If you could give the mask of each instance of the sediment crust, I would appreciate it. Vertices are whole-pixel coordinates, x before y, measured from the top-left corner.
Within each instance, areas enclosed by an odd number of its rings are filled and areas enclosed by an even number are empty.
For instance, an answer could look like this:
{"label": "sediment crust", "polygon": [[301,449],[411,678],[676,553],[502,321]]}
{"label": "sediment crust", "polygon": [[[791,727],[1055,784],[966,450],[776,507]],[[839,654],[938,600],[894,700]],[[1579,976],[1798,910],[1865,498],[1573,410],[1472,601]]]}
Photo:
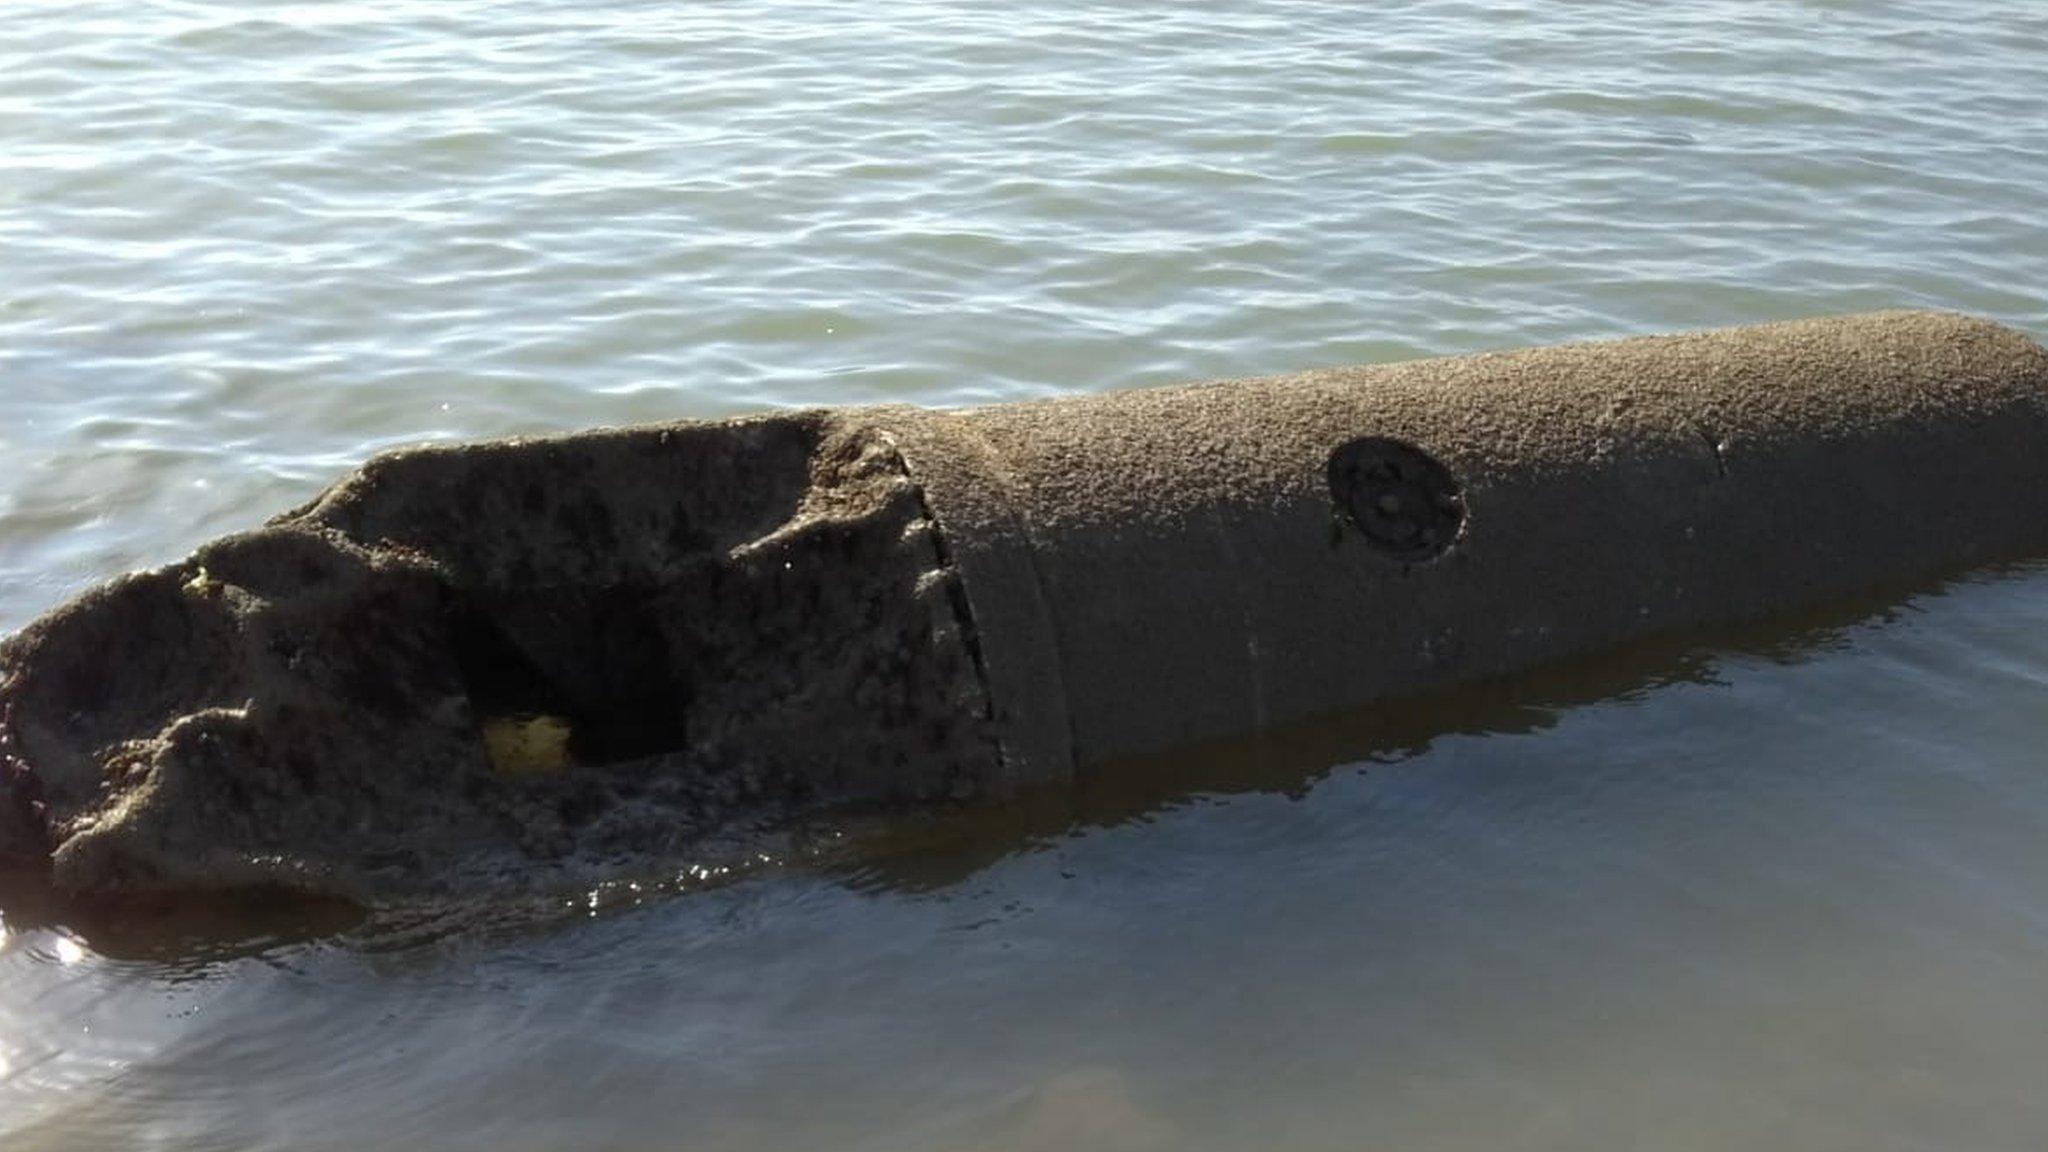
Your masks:
{"label": "sediment crust", "polygon": [[[1893,312],[1097,395],[891,418],[898,444],[949,537],[985,650],[1008,772],[1017,779],[1056,779],[1089,766],[1578,656],[1635,636],[1737,622],[1881,585],[2048,550],[2048,351],[2014,329],[1949,313]],[[1358,444],[1405,446],[1452,479],[1456,509],[1430,509],[1442,495],[1417,474],[1365,486],[1406,505],[1388,517],[1350,507],[1332,468]],[[1441,552],[1415,547],[1435,523]]]}
{"label": "sediment crust", "polygon": [[363,899],[554,887],[663,868],[712,840],[829,807],[990,800],[1135,756],[1575,657],[1637,636],[1744,620],[1901,580],[2048,549],[2048,352],[2009,328],[1940,313],[1883,314],[943,412],[903,407],[834,410],[408,451],[377,458],[308,506],[165,569],[118,579],[37,621],[0,648],[0,852],[41,863],[61,889],[90,893],[278,885]]}
{"label": "sediment crust", "polygon": [[36,785],[34,817],[58,887],[83,893],[272,885],[363,898],[582,884],[684,858],[707,836],[845,801],[905,803],[974,796],[997,760],[987,707],[923,500],[887,440],[821,412],[401,452],[375,459],[306,508],[207,547],[182,564],[117,580],[37,621],[0,650],[0,705],[8,767]]}

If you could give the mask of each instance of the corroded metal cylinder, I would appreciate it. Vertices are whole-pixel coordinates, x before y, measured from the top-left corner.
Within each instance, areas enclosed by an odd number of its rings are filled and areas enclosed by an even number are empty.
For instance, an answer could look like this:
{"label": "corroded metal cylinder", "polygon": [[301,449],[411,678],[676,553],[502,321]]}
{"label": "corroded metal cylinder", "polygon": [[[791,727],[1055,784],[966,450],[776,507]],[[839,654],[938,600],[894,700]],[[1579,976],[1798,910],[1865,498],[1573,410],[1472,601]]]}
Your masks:
{"label": "corroded metal cylinder", "polygon": [[1747,619],[1898,581],[2048,549],[2048,352],[2009,328],[1945,314],[1883,314],[950,411],[888,406],[404,451],[374,460],[310,505],[168,568],[115,581],[39,620],[0,649],[0,846],[76,892],[276,884],[361,897],[553,885],[658,870],[825,808],[991,800],[1119,760],[1580,656],[1634,637]]}
{"label": "corroded metal cylinder", "polygon": [[1058,776],[1082,765],[1311,716],[1385,697],[1512,672],[1655,632],[1751,618],[1864,588],[2048,548],[2048,353],[2019,332],[1941,313],[1892,313],[1339,370],[1280,378],[1082,397],[892,420],[905,457],[948,535],[990,666],[989,680],[1021,777]]}

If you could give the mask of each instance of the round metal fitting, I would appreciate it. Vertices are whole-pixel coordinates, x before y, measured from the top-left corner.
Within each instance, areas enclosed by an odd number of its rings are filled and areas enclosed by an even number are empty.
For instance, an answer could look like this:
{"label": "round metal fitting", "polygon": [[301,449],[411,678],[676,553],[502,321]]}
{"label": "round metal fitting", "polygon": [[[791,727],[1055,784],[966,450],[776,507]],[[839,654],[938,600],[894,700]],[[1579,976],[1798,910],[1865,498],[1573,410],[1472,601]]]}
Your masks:
{"label": "round metal fitting", "polygon": [[1374,549],[1409,564],[1435,559],[1452,546],[1463,530],[1467,510],[1459,483],[1446,467],[1424,452],[1408,443],[1381,437],[1366,437],[1343,444],[1332,453],[1327,466],[1328,482],[1334,504]]}

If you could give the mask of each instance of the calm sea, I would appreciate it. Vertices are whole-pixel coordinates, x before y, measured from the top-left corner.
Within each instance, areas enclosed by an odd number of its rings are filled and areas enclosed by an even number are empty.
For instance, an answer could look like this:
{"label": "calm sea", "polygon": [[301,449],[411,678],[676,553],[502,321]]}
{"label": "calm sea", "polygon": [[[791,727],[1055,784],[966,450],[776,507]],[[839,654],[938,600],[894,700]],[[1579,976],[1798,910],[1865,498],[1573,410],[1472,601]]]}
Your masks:
{"label": "calm sea", "polygon": [[[1894,306],[1969,310],[2048,337],[2048,5],[1920,0],[1451,3],[806,3],[781,0],[9,1],[0,28],[0,631],[86,586],[296,504],[367,453],[401,443],[869,400],[959,404]],[[1201,759],[1032,810],[877,831],[826,866],[768,867],[735,883],[538,922],[333,925],[239,915],[175,929],[81,921],[22,898],[0,903],[0,1146],[38,1149],[919,1150],[1072,1149],[2039,1149],[2048,1126],[2048,568],[2020,566],[1547,675],[1321,741]]]}

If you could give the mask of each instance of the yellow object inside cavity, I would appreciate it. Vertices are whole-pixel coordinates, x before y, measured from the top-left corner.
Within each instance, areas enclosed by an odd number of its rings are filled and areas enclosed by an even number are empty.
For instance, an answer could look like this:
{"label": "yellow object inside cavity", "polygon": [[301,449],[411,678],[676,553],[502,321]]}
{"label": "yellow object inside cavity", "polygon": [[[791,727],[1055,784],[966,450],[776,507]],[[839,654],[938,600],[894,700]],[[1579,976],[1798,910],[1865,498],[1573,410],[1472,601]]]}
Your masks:
{"label": "yellow object inside cavity", "polygon": [[566,768],[570,761],[568,747],[571,731],[570,725],[564,718],[550,715],[525,715],[492,718],[483,722],[482,731],[486,751],[496,771],[507,776],[526,777],[555,774]]}

